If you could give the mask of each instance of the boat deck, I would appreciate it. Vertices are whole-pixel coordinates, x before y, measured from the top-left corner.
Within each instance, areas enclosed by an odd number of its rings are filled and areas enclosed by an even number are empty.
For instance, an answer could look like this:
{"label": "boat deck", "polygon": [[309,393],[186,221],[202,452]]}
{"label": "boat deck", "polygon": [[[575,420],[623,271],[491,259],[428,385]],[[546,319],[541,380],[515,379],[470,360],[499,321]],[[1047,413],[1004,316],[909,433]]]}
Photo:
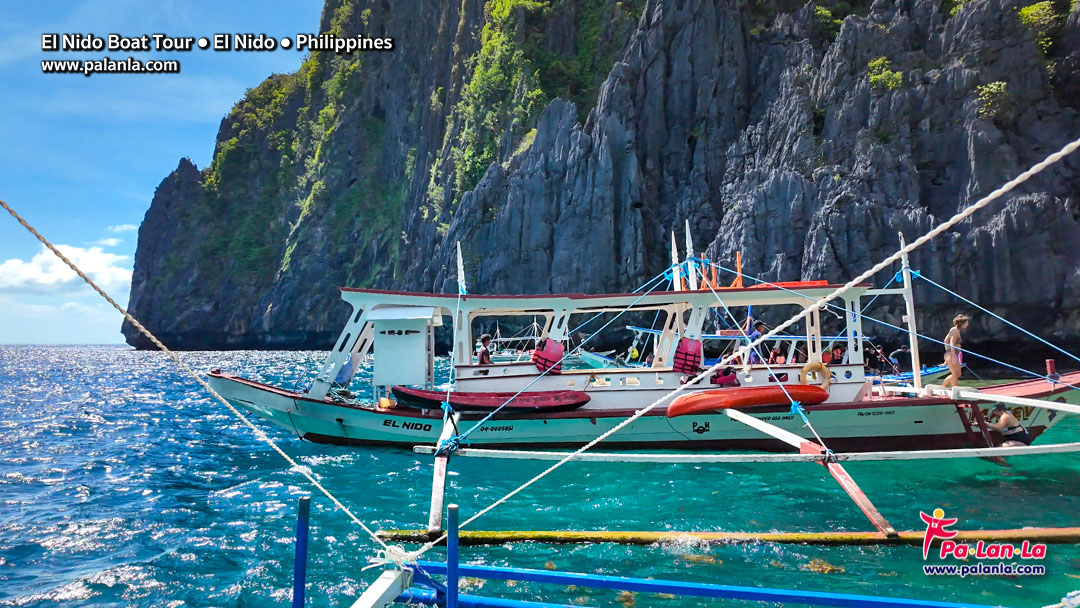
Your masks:
{"label": "boat deck", "polygon": [[979,389],[979,392],[994,395],[1014,397],[1041,398],[1068,389],[1069,385],[1080,386],[1080,370],[1063,374],[1058,381],[1053,383],[1042,378],[997,385]]}

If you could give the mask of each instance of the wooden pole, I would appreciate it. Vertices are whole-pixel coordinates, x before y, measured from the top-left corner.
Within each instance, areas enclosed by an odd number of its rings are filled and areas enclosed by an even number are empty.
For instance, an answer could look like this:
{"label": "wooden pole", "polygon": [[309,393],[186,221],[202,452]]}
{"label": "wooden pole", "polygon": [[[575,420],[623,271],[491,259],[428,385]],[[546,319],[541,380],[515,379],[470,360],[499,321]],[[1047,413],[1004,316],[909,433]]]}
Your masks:
{"label": "wooden pole", "polygon": [[[907,323],[909,334],[909,344],[910,356],[913,374],[913,385],[917,388],[922,388],[921,371],[921,361],[918,348],[918,337],[912,286],[911,282],[912,274],[907,253],[905,252],[901,255],[902,266],[903,292],[905,303],[905,315],[904,319]],[[906,245],[903,234],[898,233],[902,251]]]}

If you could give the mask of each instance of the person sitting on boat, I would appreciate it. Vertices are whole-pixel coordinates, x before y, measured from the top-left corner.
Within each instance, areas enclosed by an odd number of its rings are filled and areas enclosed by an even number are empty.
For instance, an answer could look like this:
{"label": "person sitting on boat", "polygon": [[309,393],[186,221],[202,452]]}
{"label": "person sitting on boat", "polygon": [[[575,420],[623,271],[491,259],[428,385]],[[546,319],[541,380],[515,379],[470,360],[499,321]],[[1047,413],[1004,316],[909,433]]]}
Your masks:
{"label": "person sitting on boat", "polygon": [[998,415],[997,421],[992,423],[987,421],[987,427],[998,432],[1002,435],[1004,440],[1002,446],[1007,447],[1025,445],[1030,445],[1032,440],[1025,427],[1023,427],[1016,417],[1010,412],[1004,404],[998,403],[995,407],[993,413]]}
{"label": "person sitting on boat", "polygon": [[834,364],[839,364],[843,362],[844,356],[844,349],[841,345],[837,345],[833,347],[832,356],[832,360]]}
{"label": "person sitting on boat", "polygon": [[786,357],[783,355],[779,346],[774,346],[770,353],[768,363],[771,364],[782,365],[786,363]]}
{"label": "person sitting on boat", "polygon": [[488,334],[483,334],[480,339],[481,345],[480,349],[478,351],[478,365],[492,365],[490,350],[491,336]]}
{"label": "person sitting on boat", "polygon": [[950,371],[949,376],[943,381],[942,386],[947,388],[955,387],[962,374],[962,369],[959,356],[961,349],[961,332],[968,327],[969,319],[966,315],[958,314],[953,320],[953,326],[948,333],[944,340],[945,346],[945,363],[948,367]]}
{"label": "person sitting on boat", "polygon": [[821,354],[821,362],[827,365],[832,363],[832,357],[833,359],[832,351],[825,349]]}
{"label": "person sitting on boat", "polygon": [[338,392],[344,394],[347,398],[349,395],[347,389],[353,376],[352,359],[352,354],[347,355],[332,384],[332,387],[338,389],[344,389]]}
{"label": "person sitting on boat", "polygon": [[734,367],[729,366],[724,369],[714,374],[710,380],[711,384],[721,387],[736,387],[740,385]]}

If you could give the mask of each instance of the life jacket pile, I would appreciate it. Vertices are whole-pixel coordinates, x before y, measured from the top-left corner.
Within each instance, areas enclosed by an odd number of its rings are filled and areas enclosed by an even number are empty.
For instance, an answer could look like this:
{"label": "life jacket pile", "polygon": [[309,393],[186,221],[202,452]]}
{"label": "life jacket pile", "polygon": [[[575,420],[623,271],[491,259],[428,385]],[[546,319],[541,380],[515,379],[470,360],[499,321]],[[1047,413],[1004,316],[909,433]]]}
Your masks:
{"label": "life jacket pile", "polygon": [[553,374],[560,374],[562,367],[562,360],[565,350],[564,345],[560,342],[550,339],[545,339],[543,347],[534,349],[531,358],[532,361],[541,372],[548,371]]}
{"label": "life jacket pile", "polygon": [[703,358],[702,342],[686,337],[681,337],[674,354],[672,367],[675,372],[683,374],[696,374],[700,371]]}

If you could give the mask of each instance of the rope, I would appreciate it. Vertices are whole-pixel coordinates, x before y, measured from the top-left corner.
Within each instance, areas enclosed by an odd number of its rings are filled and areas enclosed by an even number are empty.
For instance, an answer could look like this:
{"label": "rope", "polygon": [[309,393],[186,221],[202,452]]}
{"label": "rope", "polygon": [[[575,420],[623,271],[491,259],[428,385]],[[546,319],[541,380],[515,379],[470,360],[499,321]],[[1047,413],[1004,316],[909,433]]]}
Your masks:
{"label": "rope", "polygon": [[177,364],[185,372],[251,429],[258,439],[268,445],[290,464],[291,470],[298,472],[335,505],[357,524],[386,551],[390,551],[388,545],[380,538],[314,477],[309,468],[298,463],[286,453],[267,435],[215,390],[152,333],[131,315],[32,226],[1,198],[0,205],[25,228],[112,306],[123,315],[127,321]]}
{"label": "rope", "polygon": [[[824,307],[827,303],[898,261],[902,256],[911,252],[1017,187],[1080,147],[1080,138],[1073,141],[983,198],[953,216],[930,231],[843,285],[775,328],[750,343],[749,349],[758,345]],[[565,457],[461,523],[458,528],[464,527],[545,477],[558,468],[640,418],[663,403],[730,363],[734,356],[729,355],[701,373],[632,415],[614,427]],[[425,544],[412,555],[419,556],[447,537],[445,533],[438,538]]]}
{"label": "rope", "polygon": [[1009,321],[986,308],[945,287],[922,275],[918,275],[918,277],[945,292],[963,301],[998,320],[1010,326],[1077,361],[1080,362],[1080,358],[1073,354],[1040,337],[1018,325]]}

